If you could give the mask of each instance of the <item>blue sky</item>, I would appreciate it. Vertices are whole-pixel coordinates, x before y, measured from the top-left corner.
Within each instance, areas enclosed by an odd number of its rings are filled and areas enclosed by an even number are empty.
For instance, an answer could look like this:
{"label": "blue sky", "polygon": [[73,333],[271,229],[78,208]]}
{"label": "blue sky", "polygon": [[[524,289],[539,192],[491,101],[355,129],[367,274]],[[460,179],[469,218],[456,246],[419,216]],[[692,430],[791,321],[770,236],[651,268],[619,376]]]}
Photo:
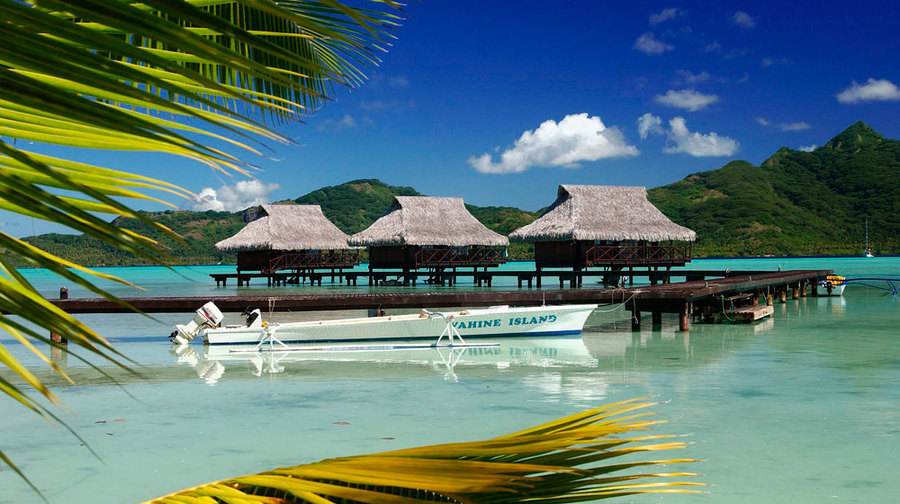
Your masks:
{"label": "blue sky", "polygon": [[[820,145],[859,119],[891,138],[900,138],[900,4],[893,2],[583,2],[487,2],[435,0],[408,4],[395,42],[367,83],[352,92],[344,90],[308,122],[279,128],[302,146],[272,146],[277,160],[247,159],[262,166],[257,183],[228,179],[189,161],[147,154],[83,153],[81,159],[159,176],[210,198],[205,206],[233,210],[259,201],[295,198],[317,188],[360,178],[378,178],[391,185],[405,185],[434,196],[460,196],[472,204],[515,206],[533,211],[553,201],[558,183],[660,186],[741,158],[758,165],[781,146],[797,148]],[[52,230],[44,223],[8,218],[3,231],[20,236]],[[179,207],[190,208],[192,203],[172,200]],[[142,204],[141,209],[160,209],[164,207]]]}

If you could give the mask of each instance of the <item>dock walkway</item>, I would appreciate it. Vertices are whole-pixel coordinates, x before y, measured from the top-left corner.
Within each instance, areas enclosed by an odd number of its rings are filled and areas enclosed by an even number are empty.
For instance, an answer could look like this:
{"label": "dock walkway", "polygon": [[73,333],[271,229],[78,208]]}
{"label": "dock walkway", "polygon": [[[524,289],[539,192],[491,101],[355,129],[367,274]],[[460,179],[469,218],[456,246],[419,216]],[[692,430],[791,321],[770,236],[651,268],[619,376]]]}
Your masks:
{"label": "dock walkway", "polygon": [[[584,303],[615,304],[624,303],[626,309],[631,311],[633,327],[640,328],[641,312],[652,312],[654,323],[658,323],[662,313],[679,313],[681,329],[687,330],[690,316],[718,308],[725,298],[741,294],[750,294],[746,298],[758,299],[763,297],[771,302],[774,296],[784,300],[790,290],[794,298],[805,295],[809,286],[814,294],[816,279],[831,274],[833,270],[792,270],[775,272],[741,272],[746,274],[718,278],[626,288],[591,288],[542,290],[524,289],[503,291],[397,292],[388,293],[294,294],[269,296],[162,297],[122,299],[130,306],[147,313],[189,313],[211,299],[224,312],[240,311],[249,306],[276,311],[342,310],[365,309],[372,310],[465,307],[501,305],[579,304]],[[127,307],[103,298],[70,298],[50,301],[69,313],[125,313],[130,311]]]}
{"label": "dock walkway", "polygon": [[518,270],[446,270],[437,272],[421,271],[334,271],[280,272],[267,273],[246,271],[238,273],[213,273],[209,275],[216,283],[217,287],[226,287],[232,279],[239,286],[249,286],[253,279],[265,279],[268,286],[296,284],[322,285],[323,279],[328,279],[333,283],[357,286],[359,277],[368,278],[368,286],[387,285],[415,286],[420,281],[429,284],[453,286],[458,284],[460,278],[471,278],[473,285],[492,287],[494,278],[516,278],[518,287],[541,288],[544,280],[555,278],[561,289],[567,285],[571,287],[582,287],[592,281],[598,284],[611,285],[626,280],[631,286],[634,277],[648,277],[652,283],[666,283],[672,278],[685,278],[689,280],[702,280],[709,277],[723,277],[752,275],[755,271],[687,270],[664,269],[658,270],[629,268],[615,271],[592,269],[576,271],[568,269]]}

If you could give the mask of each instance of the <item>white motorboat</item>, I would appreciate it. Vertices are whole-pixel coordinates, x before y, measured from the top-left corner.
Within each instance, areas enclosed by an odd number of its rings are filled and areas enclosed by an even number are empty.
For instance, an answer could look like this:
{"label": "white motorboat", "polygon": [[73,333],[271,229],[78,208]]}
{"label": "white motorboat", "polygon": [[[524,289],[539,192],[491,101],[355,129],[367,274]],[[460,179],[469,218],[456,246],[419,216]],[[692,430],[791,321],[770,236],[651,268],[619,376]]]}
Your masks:
{"label": "white motorboat", "polygon": [[207,344],[253,344],[269,340],[285,343],[306,343],[438,339],[443,336],[464,338],[476,337],[524,336],[580,334],[587,318],[597,304],[524,307],[499,306],[450,312],[431,312],[424,310],[417,314],[412,314],[268,324],[263,321],[258,309],[248,312],[248,324],[233,326],[220,326],[223,319],[220,312],[211,301],[199,309],[192,323],[177,326],[171,337],[178,343],[184,343],[200,336]]}
{"label": "white motorboat", "polygon": [[837,275],[828,275],[827,277],[819,279],[817,283],[817,296],[841,296],[846,286],[845,277]]}

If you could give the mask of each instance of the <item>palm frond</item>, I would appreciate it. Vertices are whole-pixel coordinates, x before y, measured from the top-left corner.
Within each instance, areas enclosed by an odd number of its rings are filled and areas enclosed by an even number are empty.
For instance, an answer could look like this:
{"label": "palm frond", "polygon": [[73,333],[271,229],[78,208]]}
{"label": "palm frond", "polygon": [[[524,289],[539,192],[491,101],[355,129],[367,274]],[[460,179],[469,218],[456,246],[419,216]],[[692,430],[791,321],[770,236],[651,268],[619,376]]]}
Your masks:
{"label": "palm frond", "polygon": [[636,453],[686,448],[682,441],[665,441],[673,436],[613,437],[633,431],[642,431],[657,423],[624,415],[655,405],[636,399],[589,410],[517,433],[481,441],[446,444],[359,456],[338,458],[219,481],[191,488],[149,501],[144,504],[209,503],[286,503],[339,504],[345,502],[389,504],[412,504],[426,502],[497,504],[508,503],[570,503],[649,493],[697,493],[702,483],[672,479],[695,477],[691,472],[640,472],[646,467],[696,462],[690,459],[640,460],[611,464],[607,461]]}
{"label": "palm frond", "polygon": [[[163,201],[147,192],[190,198],[193,194],[163,180],[57,158],[19,148],[17,140],[81,148],[164,153],[187,158],[224,173],[249,175],[255,167],[229,150],[260,155],[263,142],[291,142],[269,126],[311,115],[334,94],[334,86],[358,86],[391,36],[399,4],[389,0],[366,1],[365,8],[350,8],[334,0],[277,1],[271,0],[146,0],[142,2],[99,0],[0,0],[0,179],[0,209],[59,224],[156,263],[168,265],[172,261],[152,239],[114,225],[99,215],[133,217],[155,230],[179,239],[172,231],[129,207],[129,200]],[[47,335],[51,332],[65,337],[70,344],[127,368],[128,362],[98,334],[48,302],[10,266],[7,257],[17,255],[103,297],[116,298],[96,285],[92,278],[114,279],[60,258],[0,232],[0,327],[19,341],[52,344]],[[0,363],[15,371],[28,387],[0,382],[0,390],[47,418],[30,391],[53,404],[56,398],[0,345]],[[2,314],[14,314],[40,328],[43,333]],[[39,347],[29,343],[25,347],[50,363]],[[12,464],[7,454],[0,453],[0,463]]]}

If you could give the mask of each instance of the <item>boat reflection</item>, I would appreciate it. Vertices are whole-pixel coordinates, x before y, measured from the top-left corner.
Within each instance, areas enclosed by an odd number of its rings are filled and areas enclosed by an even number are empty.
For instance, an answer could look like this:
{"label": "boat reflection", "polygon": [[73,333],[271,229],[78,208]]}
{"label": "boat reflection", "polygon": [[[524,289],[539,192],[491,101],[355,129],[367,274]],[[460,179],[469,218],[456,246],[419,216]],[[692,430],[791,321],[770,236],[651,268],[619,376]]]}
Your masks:
{"label": "boat reflection", "polygon": [[838,297],[833,297],[821,298],[823,299],[828,310],[832,314],[836,315],[843,316],[844,314],[846,303],[846,299],[842,296]]}
{"label": "boat reflection", "polygon": [[372,376],[405,378],[425,375],[440,376],[449,381],[457,381],[461,375],[483,376],[485,370],[518,374],[524,379],[534,379],[535,368],[566,374],[577,369],[593,368],[600,372],[638,372],[652,369],[703,365],[744,346],[776,326],[772,318],[753,324],[695,324],[690,332],[680,332],[674,322],[632,333],[628,324],[616,322],[588,328],[580,336],[499,338],[495,346],[461,347],[434,347],[419,343],[365,343],[357,346],[337,345],[331,347],[294,345],[290,350],[281,350],[277,347],[258,352],[255,345],[182,345],[172,349],[179,367],[190,366],[206,384],[214,385],[224,379],[300,376],[314,378],[332,378]]}
{"label": "boat reflection", "polygon": [[596,366],[596,360],[587,349],[580,337],[525,337],[521,338],[504,338],[495,346],[444,347],[419,346],[415,348],[406,348],[387,345],[378,348],[374,346],[352,346],[314,347],[293,346],[288,349],[273,348],[258,352],[255,345],[213,345],[201,346],[185,344],[172,348],[177,364],[191,366],[205,383],[214,385],[227,376],[275,377],[284,374],[298,373],[330,376],[343,371],[347,376],[360,374],[360,367],[376,367],[383,372],[389,371],[391,365],[423,369],[442,373],[445,380],[454,381],[458,379],[457,371],[461,368],[506,370],[519,367],[531,367]]}

